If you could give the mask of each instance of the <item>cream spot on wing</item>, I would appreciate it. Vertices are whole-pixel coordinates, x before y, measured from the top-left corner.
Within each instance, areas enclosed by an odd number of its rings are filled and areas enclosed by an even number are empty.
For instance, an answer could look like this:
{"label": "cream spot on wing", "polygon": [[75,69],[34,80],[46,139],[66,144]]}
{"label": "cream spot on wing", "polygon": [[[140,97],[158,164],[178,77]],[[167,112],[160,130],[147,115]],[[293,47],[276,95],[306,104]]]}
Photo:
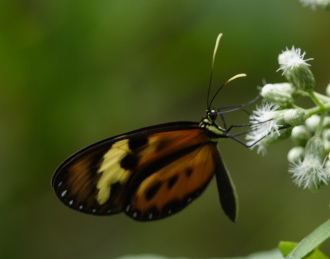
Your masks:
{"label": "cream spot on wing", "polygon": [[110,198],[111,190],[111,185],[117,183],[124,184],[128,180],[131,175],[131,171],[123,169],[120,164],[122,160],[130,151],[128,144],[129,139],[125,139],[115,143],[107,153],[103,157],[103,161],[97,173],[101,173],[101,176],[97,184],[97,189],[99,190],[97,196],[97,200],[100,205],[104,204]]}
{"label": "cream spot on wing", "polygon": [[65,190],[61,193],[61,197],[64,197],[66,195],[67,191],[68,190]]}

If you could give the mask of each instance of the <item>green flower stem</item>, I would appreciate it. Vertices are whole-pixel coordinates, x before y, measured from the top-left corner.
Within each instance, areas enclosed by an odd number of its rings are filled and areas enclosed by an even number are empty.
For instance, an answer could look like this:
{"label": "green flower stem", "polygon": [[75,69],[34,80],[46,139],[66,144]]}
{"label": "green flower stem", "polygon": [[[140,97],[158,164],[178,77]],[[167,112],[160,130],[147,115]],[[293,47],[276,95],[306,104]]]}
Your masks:
{"label": "green flower stem", "polygon": [[[311,91],[309,92],[308,93],[310,97],[315,103],[316,104],[321,108],[324,108],[324,105],[323,104],[316,95],[315,92]],[[329,100],[328,101],[329,103]]]}
{"label": "green flower stem", "polygon": [[330,97],[320,94],[316,92],[313,92],[313,93],[315,97],[316,98],[324,104],[325,103],[329,103],[330,101]]}
{"label": "green flower stem", "polygon": [[330,111],[330,103],[326,105],[325,104],[323,108],[319,107],[316,107],[304,110],[306,111],[307,118],[308,117],[309,117],[315,114],[325,113]]}
{"label": "green flower stem", "polygon": [[305,110],[307,115],[307,117],[309,117],[315,114],[325,114],[328,112],[330,112],[330,98],[316,92],[310,92],[309,95],[311,98],[318,106],[308,109]]}
{"label": "green flower stem", "polygon": [[315,135],[321,137],[321,135],[323,127],[324,119],[326,115],[325,111],[324,113],[321,114],[321,117],[319,125],[315,133]]}

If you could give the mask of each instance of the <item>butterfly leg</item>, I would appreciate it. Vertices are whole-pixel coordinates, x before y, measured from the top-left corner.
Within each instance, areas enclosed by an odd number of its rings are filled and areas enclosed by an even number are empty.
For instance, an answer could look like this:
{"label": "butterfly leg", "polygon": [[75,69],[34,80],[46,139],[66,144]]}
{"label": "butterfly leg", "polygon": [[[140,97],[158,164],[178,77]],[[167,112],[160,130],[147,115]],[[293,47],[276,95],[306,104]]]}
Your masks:
{"label": "butterfly leg", "polygon": [[[251,126],[250,124],[242,125],[232,125],[228,128],[227,129],[227,124],[224,115],[226,113],[228,113],[236,111],[243,111],[249,115],[251,114],[245,109],[241,107],[243,107],[247,106],[257,101],[260,97],[260,95],[257,96],[257,97],[250,101],[242,104],[238,104],[234,105],[225,106],[218,108],[218,115],[220,115],[223,122],[223,125],[227,132],[229,132],[231,128],[236,127]],[[222,111],[226,109],[230,109],[232,110]]]}

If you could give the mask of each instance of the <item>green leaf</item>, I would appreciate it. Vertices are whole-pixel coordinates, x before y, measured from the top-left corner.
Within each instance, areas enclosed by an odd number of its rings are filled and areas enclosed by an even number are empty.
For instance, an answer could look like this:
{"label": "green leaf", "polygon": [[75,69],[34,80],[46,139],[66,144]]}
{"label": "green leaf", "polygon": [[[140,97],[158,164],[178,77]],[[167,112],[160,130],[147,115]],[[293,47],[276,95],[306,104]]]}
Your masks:
{"label": "green leaf", "polygon": [[302,259],[300,258],[309,259],[323,259],[328,258],[321,252],[317,249],[316,248],[323,242],[330,237],[330,220],[327,220],[326,222],[321,225],[317,228],[300,242],[298,245],[291,253],[284,258],[287,259]]}
{"label": "green leaf", "polygon": [[329,259],[329,257],[328,257],[323,253],[319,250],[317,249],[315,249],[312,253],[305,257],[303,258],[306,259]]}
{"label": "green leaf", "polygon": [[[285,241],[281,241],[279,245],[280,250],[283,256],[286,256],[295,249],[298,245],[299,244],[295,242]],[[302,258],[307,259],[329,259],[328,257],[319,250],[317,249],[315,249],[304,257]]]}
{"label": "green leaf", "polygon": [[279,244],[279,248],[283,256],[285,257],[297,247],[298,243],[294,242],[286,241],[281,241]]}

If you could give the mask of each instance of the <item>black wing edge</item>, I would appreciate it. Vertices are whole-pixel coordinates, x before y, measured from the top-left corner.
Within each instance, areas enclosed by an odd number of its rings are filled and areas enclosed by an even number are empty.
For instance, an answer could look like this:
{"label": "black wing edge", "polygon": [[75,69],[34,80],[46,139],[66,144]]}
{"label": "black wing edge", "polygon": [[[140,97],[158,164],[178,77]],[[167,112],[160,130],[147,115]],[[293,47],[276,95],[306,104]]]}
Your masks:
{"label": "black wing edge", "polygon": [[228,171],[221,158],[220,153],[219,156],[219,162],[216,168],[215,173],[217,184],[219,195],[221,205],[226,215],[234,222],[236,222],[238,215],[238,199],[235,186],[230,176]]}

